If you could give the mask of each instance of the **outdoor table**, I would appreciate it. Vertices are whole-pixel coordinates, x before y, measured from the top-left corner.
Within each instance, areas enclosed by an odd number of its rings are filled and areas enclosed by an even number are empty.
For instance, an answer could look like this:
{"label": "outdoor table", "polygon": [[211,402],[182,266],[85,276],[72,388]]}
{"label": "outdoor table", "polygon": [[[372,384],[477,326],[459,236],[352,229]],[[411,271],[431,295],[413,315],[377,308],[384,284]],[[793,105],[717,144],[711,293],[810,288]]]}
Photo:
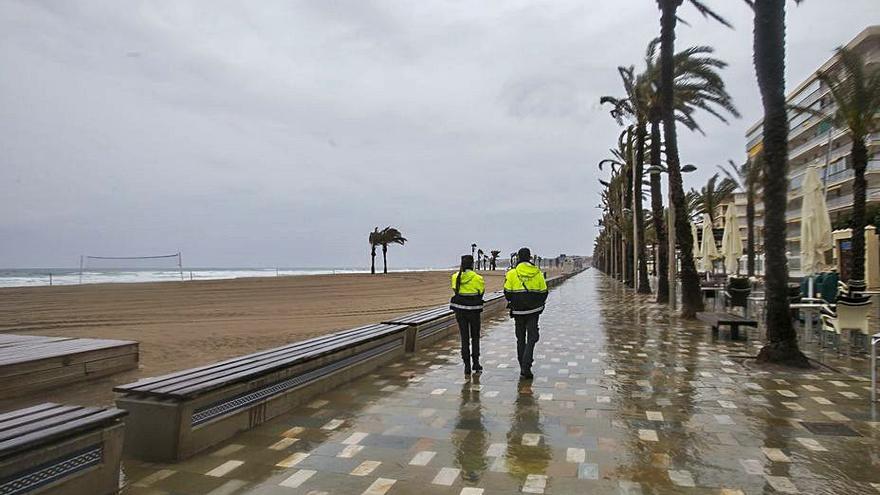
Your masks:
{"label": "outdoor table", "polygon": [[812,343],[813,327],[813,312],[818,313],[824,305],[816,303],[794,303],[790,304],[790,308],[799,310],[800,311],[805,311],[807,315],[805,327],[805,343]]}

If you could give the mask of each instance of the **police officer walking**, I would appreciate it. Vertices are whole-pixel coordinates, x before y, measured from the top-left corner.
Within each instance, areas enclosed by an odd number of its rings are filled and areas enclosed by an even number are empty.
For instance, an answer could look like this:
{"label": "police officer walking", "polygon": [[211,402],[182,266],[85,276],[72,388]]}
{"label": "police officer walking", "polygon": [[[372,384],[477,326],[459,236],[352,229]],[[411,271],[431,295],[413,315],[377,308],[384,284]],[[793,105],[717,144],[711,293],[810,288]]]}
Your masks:
{"label": "police officer walking", "polygon": [[517,355],[519,363],[521,377],[527,379],[533,379],[532,370],[534,347],[539,338],[539,329],[538,324],[539,316],[544,309],[544,305],[548,294],[546,282],[540,269],[531,263],[531,253],[529,249],[524,247],[517,252],[517,264],[506,273],[504,291],[511,314],[515,321],[515,330],[517,342]]}
{"label": "police officer walking", "polygon": [[473,372],[481,372],[483,368],[479,363],[480,349],[480,327],[483,304],[482,297],[485,289],[483,277],[473,271],[474,259],[473,255],[463,255],[461,259],[460,270],[452,275],[451,283],[454,293],[450,302],[450,308],[454,311],[460,331],[461,341],[461,354],[465,369],[464,370],[465,375],[469,375]]}

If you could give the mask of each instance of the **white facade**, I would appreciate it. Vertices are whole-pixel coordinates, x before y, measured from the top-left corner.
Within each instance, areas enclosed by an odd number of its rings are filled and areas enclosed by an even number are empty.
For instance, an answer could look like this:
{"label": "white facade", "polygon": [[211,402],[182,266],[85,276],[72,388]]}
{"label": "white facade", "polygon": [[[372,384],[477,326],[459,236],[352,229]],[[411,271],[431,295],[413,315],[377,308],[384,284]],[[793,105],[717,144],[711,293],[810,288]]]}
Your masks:
{"label": "white facade", "polygon": [[[800,264],[800,226],[802,193],[800,186],[807,168],[813,166],[821,168],[820,176],[826,185],[826,195],[828,207],[831,213],[832,223],[849,215],[852,208],[852,192],[853,172],[851,168],[851,140],[846,129],[831,128],[822,122],[822,118],[809,114],[789,111],[789,180],[788,203],[786,214],[788,247],[790,267],[793,275],[799,274]],[[817,79],[817,72],[835,71],[838,60],[833,56],[788,96],[787,101],[790,105],[811,108],[830,115],[836,110],[829,89]],[[866,201],[869,209],[874,204],[880,204],[880,132],[870,135],[867,143],[869,160],[866,173],[867,186]],[[847,48],[858,52],[869,65],[880,64],[880,26],[872,26],[867,28],[847,44]],[[746,133],[747,144],[746,148],[750,158],[762,150],[762,122],[758,121]],[[745,200],[743,194],[743,218]]]}

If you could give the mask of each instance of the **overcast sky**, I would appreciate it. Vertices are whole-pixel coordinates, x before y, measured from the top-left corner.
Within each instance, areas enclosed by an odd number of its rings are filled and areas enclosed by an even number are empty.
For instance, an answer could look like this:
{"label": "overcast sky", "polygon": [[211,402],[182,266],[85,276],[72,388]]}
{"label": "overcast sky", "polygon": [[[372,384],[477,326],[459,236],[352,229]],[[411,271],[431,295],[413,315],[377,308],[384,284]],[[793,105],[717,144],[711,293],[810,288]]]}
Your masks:
{"label": "overcast sky", "polygon": [[[508,253],[524,244],[545,255],[591,252],[598,210],[597,162],[605,157],[619,130],[598,102],[600,95],[621,93],[616,66],[641,63],[645,46],[659,31],[655,0],[449,1],[160,1],[0,1],[0,267],[75,266],[80,255],[142,255],[182,251],[189,266],[364,266],[369,262],[367,234],[375,226],[395,225],[411,240],[404,248],[391,247],[391,266],[442,266],[454,264],[473,242]],[[744,130],[761,117],[751,58],[751,13],[742,1],[708,0],[736,26],[726,30],[685,7],[677,45],[710,44],[729,65],[724,77],[743,117],[726,126],[701,116],[708,137],[680,133],[682,160],[702,167],[688,178],[688,187],[702,184],[720,162],[744,159]],[[792,88],[868,24],[880,22],[878,0],[808,0],[798,7],[789,2],[787,80]]]}

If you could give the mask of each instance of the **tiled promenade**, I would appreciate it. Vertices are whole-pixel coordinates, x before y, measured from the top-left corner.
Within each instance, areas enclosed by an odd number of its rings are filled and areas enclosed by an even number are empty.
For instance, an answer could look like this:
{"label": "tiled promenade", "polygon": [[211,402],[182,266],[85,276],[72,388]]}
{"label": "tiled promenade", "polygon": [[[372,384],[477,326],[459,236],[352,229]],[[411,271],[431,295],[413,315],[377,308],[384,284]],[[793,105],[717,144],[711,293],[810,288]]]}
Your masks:
{"label": "tiled promenade", "polygon": [[333,494],[443,494],[482,495],[519,493],[578,494],[700,493],[733,494],[784,493],[827,494],[880,494],[880,421],[869,406],[867,382],[822,368],[801,374],[756,372],[743,357],[755,353],[750,344],[711,341],[703,324],[671,320],[666,309],[649,303],[592,270],[573,278],[551,293],[542,324],[533,384],[519,382],[512,322],[504,318],[486,326],[483,347],[484,374],[465,381],[455,340],[444,343],[320,397],[308,405],[235,438],[204,455],[173,465],[145,464],[130,460],[124,463],[128,495]]}

